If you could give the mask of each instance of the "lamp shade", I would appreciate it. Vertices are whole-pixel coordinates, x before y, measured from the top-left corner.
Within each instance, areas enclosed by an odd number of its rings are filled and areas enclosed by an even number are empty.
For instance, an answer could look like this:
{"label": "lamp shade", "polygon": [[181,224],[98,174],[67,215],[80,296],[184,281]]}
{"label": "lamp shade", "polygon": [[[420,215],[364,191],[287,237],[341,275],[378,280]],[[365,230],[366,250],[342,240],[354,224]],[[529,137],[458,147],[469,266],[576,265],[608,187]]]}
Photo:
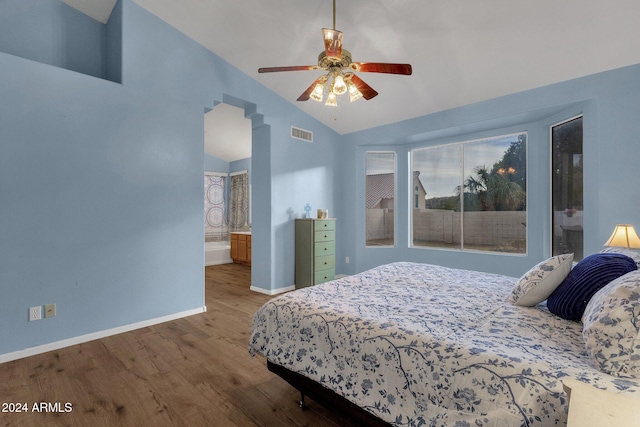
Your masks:
{"label": "lamp shade", "polygon": [[629,224],[617,224],[611,236],[608,240],[603,246],[614,246],[630,248],[640,248],[640,239],[637,234],[633,226]]}

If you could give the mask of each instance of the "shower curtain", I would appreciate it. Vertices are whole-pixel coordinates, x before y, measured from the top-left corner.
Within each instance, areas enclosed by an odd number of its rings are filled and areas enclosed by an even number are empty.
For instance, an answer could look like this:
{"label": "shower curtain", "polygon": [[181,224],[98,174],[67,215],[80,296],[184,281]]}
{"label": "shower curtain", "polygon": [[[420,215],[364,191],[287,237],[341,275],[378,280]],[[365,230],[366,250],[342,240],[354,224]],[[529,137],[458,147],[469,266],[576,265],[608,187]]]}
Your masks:
{"label": "shower curtain", "polygon": [[236,174],[232,174],[231,178],[229,204],[229,227],[231,231],[243,231],[249,229],[248,218],[249,207],[248,182],[248,173],[246,172]]}
{"label": "shower curtain", "polygon": [[204,209],[205,242],[229,240],[229,233],[226,215],[225,180],[226,175],[222,175],[206,173],[204,177],[205,198]]}

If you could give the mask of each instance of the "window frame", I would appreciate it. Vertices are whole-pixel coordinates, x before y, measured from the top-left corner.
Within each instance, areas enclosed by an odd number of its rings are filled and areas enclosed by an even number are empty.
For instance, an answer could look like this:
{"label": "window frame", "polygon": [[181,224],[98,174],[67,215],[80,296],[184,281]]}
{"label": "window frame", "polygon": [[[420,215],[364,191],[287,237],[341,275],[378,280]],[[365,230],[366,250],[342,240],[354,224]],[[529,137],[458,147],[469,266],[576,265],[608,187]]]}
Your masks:
{"label": "window frame", "polygon": [[[526,169],[525,178],[525,182],[528,181],[529,157],[529,133],[526,129],[502,134],[491,135],[483,137],[459,141],[447,142],[426,146],[413,147],[409,151],[409,189],[413,194],[413,181],[412,176],[414,168],[414,153],[419,150],[456,145],[454,146],[460,146],[460,179],[457,181],[462,189],[467,178],[465,174],[465,147],[473,143],[513,137],[516,138],[521,135],[525,135],[525,150],[526,156],[525,163]],[[410,201],[409,218],[409,248],[416,249],[427,249],[447,251],[458,251],[511,256],[526,256],[528,252],[529,240],[528,229],[525,229],[524,238],[524,252],[519,252],[497,251],[477,249],[477,248],[470,249],[465,247],[465,221],[464,216],[466,212],[464,202],[464,189],[460,194],[460,225],[460,243],[455,247],[443,247],[414,244],[414,215],[413,200]],[[529,192],[525,189],[525,218],[528,218],[529,208]]]}
{"label": "window frame", "polygon": [[[549,133],[549,172],[550,170],[549,182],[549,252],[551,256],[558,255],[555,251],[555,227],[556,225],[554,209],[554,178],[555,176],[553,167],[554,163],[554,149],[553,130],[557,127],[571,122],[578,119],[582,119],[582,139],[581,143],[582,147],[582,156],[584,155],[585,113],[581,112],[575,115],[571,115],[566,118],[548,125]],[[583,233],[582,234],[582,240],[584,237],[584,216],[582,222]],[[584,256],[584,240],[581,248],[582,256]],[[583,197],[584,199],[584,175],[583,177]],[[578,256],[575,261],[579,261],[582,257]],[[585,202],[583,199],[583,215]],[[584,157],[583,157],[582,160],[584,170]]]}
{"label": "window frame", "polygon": [[[364,205],[365,223],[364,231],[365,243],[365,248],[369,249],[373,248],[374,249],[393,248],[397,247],[398,202],[398,155],[397,151],[391,150],[366,150],[364,153],[364,163],[365,197]],[[370,208],[367,208],[367,177],[368,173],[367,164],[367,156],[370,154],[388,154],[393,156],[393,175],[394,179],[393,188],[394,193],[393,206],[393,242],[390,244],[380,244],[370,245],[367,236],[368,231],[367,210]]]}

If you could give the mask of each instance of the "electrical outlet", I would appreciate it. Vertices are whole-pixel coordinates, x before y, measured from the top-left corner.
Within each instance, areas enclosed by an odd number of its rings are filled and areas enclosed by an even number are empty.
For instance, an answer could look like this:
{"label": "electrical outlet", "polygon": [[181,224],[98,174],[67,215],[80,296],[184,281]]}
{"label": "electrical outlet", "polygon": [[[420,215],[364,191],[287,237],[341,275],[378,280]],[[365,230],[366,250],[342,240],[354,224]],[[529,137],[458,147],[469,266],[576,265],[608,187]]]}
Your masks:
{"label": "electrical outlet", "polygon": [[56,304],[47,304],[45,305],[44,316],[46,318],[55,317],[56,315]]}
{"label": "electrical outlet", "polygon": [[30,307],[29,310],[29,321],[41,320],[42,316],[42,307],[40,306],[36,306],[34,307]]}
{"label": "electrical outlet", "polygon": [[348,265],[350,261],[349,257],[346,257],[345,261]]}

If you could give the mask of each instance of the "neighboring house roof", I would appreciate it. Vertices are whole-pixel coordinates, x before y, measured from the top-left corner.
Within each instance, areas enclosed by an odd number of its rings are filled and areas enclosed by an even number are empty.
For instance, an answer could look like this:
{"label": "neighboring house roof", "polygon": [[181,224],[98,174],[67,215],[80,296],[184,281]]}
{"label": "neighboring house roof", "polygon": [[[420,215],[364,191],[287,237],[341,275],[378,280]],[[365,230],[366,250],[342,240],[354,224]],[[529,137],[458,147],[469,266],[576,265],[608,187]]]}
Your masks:
{"label": "neighboring house roof", "polygon": [[366,207],[370,209],[376,207],[382,199],[393,199],[395,196],[395,180],[394,173],[385,173],[387,174],[366,175],[366,187],[367,191],[366,198]]}
{"label": "neighboring house roof", "polygon": [[[387,173],[383,174],[374,174],[366,176],[366,187],[367,191],[366,198],[366,207],[369,209],[374,208],[379,205],[380,201],[384,199],[393,199],[395,196],[395,178],[394,173]],[[418,179],[420,172],[414,170],[413,175],[414,182],[417,181],[422,190],[426,192],[422,184]]]}

